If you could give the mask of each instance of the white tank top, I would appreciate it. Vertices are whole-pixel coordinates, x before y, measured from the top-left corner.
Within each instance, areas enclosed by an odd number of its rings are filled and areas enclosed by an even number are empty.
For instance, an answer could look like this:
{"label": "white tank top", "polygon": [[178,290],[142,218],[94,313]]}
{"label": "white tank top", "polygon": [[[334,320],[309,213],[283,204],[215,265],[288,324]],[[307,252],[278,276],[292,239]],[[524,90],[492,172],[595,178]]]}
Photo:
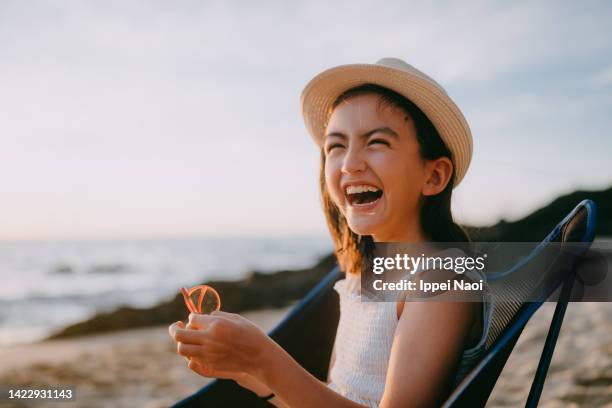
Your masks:
{"label": "white tank top", "polygon": [[[340,318],[335,341],[335,361],[331,369],[329,387],[345,397],[368,407],[377,407],[383,395],[390,353],[397,322],[397,302],[360,302],[360,277],[349,273],[346,278],[338,281],[334,286],[340,297]],[[482,337],[476,345],[464,351],[454,384],[461,380],[468,370],[484,353],[490,318],[489,302],[483,302],[483,316],[484,320]]]}

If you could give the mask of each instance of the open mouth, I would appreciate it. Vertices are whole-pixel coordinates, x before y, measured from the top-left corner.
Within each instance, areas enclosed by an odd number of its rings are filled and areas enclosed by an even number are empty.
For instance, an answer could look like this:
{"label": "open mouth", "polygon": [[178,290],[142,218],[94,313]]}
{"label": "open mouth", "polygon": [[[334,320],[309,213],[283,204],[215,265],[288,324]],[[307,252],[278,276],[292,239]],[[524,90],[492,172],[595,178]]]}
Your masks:
{"label": "open mouth", "polygon": [[382,197],[383,191],[376,187],[369,185],[353,185],[346,187],[345,192],[348,201],[350,205],[365,205],[373,203]]}

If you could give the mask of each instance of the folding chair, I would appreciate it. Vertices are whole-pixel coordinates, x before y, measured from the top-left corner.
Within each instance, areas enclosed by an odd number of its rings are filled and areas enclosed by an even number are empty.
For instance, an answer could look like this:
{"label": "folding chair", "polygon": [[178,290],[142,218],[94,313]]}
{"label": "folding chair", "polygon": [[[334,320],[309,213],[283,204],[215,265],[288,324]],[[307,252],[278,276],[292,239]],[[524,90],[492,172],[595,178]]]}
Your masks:
{"label": "folding chair", "polygon": [[[547,286],[548,292],[537,293],[538,300],[534,301],[526,301],[535,297],[535,293],[539,290],[533,282],[539,277],[532,275],[533,281],[522,279],[511,288],[506,284],[499,290],[504,292],[498,297],[505,299],[493,305],[492,321],[487,342],[488,346],[485,355],[457,386],[445,403],[443,407],[474,406],[484,406],[487,401],[500,374],[511,352],[528,321],[550,295],[560,289],[559,297],[526,403],[526,407],[537,407],[571,293],[574,277],[572,273],[568,273],[565,278]],[[555,242],[564,243],[582,243],[582,250],[586,251],[594,239],[595,231],[596,209],[595,203],[590,200],[584,200],[573,209],[553,230],[533,252],[508,271],[515,274],[518,269],[528,267],[541,253],[546,244]],[[575,262],[578,258],[566,260],[563,256],[558,262]],[[575,265],[567,265],[567,270],[571,271]],[[496,290],[494,282],[490,282],[492,289]],[[559,265],[550,265],[553,269]]]}

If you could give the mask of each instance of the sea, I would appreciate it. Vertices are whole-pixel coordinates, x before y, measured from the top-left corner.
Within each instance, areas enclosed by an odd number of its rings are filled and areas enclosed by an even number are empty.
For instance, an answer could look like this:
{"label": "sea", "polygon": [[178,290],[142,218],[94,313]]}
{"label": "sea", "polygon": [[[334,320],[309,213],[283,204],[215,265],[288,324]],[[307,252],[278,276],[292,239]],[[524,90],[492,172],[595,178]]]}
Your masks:
{"label": "sea", "polygon": [[239,280],[255,269],[265,273],[286,269],[294,269],[312,266],[322,257],[332,251],[331,239],[325,235],[315,237],[182,239],[160,240],[133,240],[0,242],[0,346],[35,342],[68,325],[88,318],[98,313],[111,311],[121,306],[149,307],[174,297],[182,286],[191,286],[209,280]]}

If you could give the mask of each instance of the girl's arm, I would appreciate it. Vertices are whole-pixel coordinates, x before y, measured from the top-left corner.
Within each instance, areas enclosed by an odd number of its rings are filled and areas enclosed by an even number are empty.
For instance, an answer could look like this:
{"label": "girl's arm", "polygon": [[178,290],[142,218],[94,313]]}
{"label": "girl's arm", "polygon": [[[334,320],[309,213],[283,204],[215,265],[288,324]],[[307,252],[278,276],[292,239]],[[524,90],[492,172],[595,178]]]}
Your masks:
{"label": "girl's arm", "polygon": [[267,387],[275,396],[272,403],[293,408],[318,406],[323,407],[331,406],[353,408],[362,407],[332,390],[324,383],[313,376],[296,362],[287,352],[252,323],[239,315],[222,312],[214,312],[210,315],[190,314],[189,323],[194,329],[185,328],[181,321],[173,324],[169,329],[170,334],[177,343],[177,353],[189,359],[189,367],[193,369],[198,365],[198,373],[206,377],[237,379],[246,374]]}
{"label": "girl's arm", "polygon": [[[472,337],[480,338],[480,334],[473,331],[477,329],[482,330],[480,323],[480,297],[472,298],[473,302],[457,302],[456,299],[466,299],[465,295],[461,296],[455,291],[450,291],[431,298],[427,301],[407,301],[404,295],[398,306],[398,323],[393,342],[381,406],[392,406],[406,404],[402,401],[410,401],[410,406],[427,406],[440,405],[450,390],[450,383],[457,369],[463,350]],[[454,279],[467,279],[450,271],[437,271],[434,275],[430,271],[421,275],[419,279],[442,282]]]}
{"label": "girl's arm", "polygon": [[[190,315],[190,321],[198,330],[183,329],[172,324],[170,331],[177,344],[177,353],[201,364],[203,377],[235,378],[243,373],[247,373],[270,389],[276,396],[274,401],[292,408],[319,406],[324,407],[353,408],[362,406],[340,395],[306,371],[283,349],[258,328],[242,316],[221,312],[215,312],[211,315]],[[400,319],[392,348],[384,394],[380,406],[384,407],[436,405],[446,394],[473,321],[477,303],[427,301],[416,303],[407,303]]]}
{"label": "girl's arm", "polygon": [[[265,397],[271,394],[271,390],[265,385],[249,374],[243,373],[235,376],[233,379],[242,387],[251,391],[261,398]],[[207,376],[203,367],[195,360],[189,363],[189,368],[200,375]],[[278,408],[289,408],[279,397],[275,396],[267,401]]]}
{"label": "girl's arm", "polygon": [[450,390],[451,382],[458,366],[465,345],[468,340],[471,328],[477,315],[479,303],[467,302],[423,301],[405,303],[395,334],[390,356],[384,392],[380,407],[414,406],[423,407],[441,405]]}
{"label": "girl's arm", "polygon": [[292,408],[313,407],[361,408],[365,406],[356,403],[342,396],[331,389],[323,382],[319,380],[302,367],[283,349],[278,344],[273,342],[266,354],[267,358],[263,363],[257,375],[287,406]]}
{"label": "girl's arm", "polygon": [[[250,375],[246,375],[236,381],[243,387],[250,390],[260,396],[264,396],[268,395],[272,393],[271,389],[267,387],[267,386]],[[282,401],[280,397],[275,395],[274,397],[268,401],[279,408],[289,408],[289,406]],[[335,362],[335,344],[332,350],[328,372],[330,372]],[[329,373],[328,378],[327,382],[319,381],[326,386],[329,382]]]}
{"label": "girl's arm", "polygon": [[[408,406],[423,407],[439,405],[446,396],[477,311],[478,303],[458,302],[427,301],[406,303],[396,331],[390,357],[384,394],[379,407],[404,407]],[[297,364],[280,346],[275,345],[261,371],[260,376],[273,392],[292,408],[319,406],[332,407],[358,407],[362,406],[343,397],[327,387]]]}

